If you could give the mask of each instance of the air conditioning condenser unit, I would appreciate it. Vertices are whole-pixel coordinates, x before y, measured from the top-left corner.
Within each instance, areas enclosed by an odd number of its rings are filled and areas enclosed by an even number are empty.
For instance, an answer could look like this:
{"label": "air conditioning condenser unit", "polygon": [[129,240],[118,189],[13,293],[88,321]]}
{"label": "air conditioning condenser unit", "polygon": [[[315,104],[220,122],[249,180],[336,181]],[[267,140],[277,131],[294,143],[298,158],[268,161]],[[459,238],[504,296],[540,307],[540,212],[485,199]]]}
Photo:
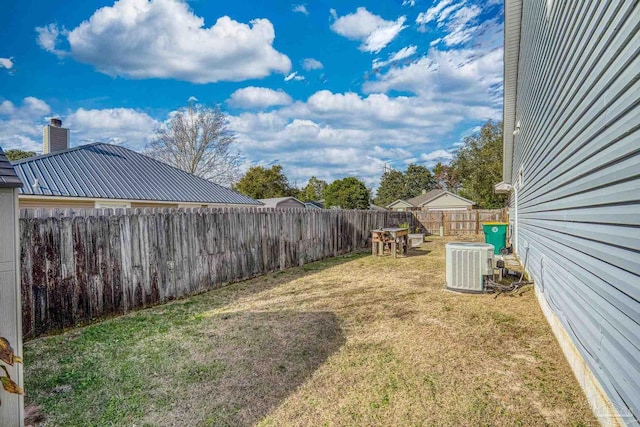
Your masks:
{"label": "air conditioning condenser unit", "polygon": [[485,276],[493,275],[494,255],[494,246],[486,243],[462,242],[458,243],[446,243],[446,287],[450,290],[462,292],[472,292],[479,293],[484,292],[484,286]]}

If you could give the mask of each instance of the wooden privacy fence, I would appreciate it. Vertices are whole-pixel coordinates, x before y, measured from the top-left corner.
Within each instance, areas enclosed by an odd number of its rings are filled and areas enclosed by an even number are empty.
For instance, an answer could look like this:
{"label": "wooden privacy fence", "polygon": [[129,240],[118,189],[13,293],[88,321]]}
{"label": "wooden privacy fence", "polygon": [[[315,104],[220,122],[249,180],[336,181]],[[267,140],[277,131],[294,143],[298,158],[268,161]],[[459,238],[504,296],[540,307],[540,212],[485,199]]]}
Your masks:
{"label": "wooden privacy fence", "polygon": [[507,220],[506,209],[494,209],[492,210],[449,211],[412,211],[413,216],[423,232],[435,235],[439,235],[441,225],[445,236],[449,236],[471,234],[478,234],[482,232],[482,222],[498,221],[503,222]]}
{"label": "wooden privacy fence", "polygon": [[20,221],[21,251],[21,287],[23,307],[23,333],[25,337],[33,337],[49,331],[88,322],[94,319],[164,302],[175,298],[197,293],[232,282],[334,256],[367,246],[371,229],[413,221],[411,213],[382,211],[316,210],[196,209],[192,210],[146,209],[128,209],[109,215],[114,211],[106,210],[52,211],[49,217],[40,217],[42,213],[23,212]]}

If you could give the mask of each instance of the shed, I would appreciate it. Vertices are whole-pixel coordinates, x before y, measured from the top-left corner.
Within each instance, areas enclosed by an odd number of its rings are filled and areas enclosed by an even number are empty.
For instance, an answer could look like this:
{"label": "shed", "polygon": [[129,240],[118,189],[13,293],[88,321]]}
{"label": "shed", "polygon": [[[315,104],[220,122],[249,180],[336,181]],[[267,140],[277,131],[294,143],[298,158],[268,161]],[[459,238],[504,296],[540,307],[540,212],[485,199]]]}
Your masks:
{"label": "shed", "polygon": [[305,204],[296,198],[291,196],[289,197],[271,198],[261,199],[257,200],[263,204],[263,208],[288,209],[294,208],[301,209],[307,208]]}
{"label": "shed", "polygon": [[[0,147],[0,293],[0,337],[6,339],[17,355],[22,357],[22,331],[19,254],[18,215],[18,191],[22,183]],[[7,394],[2,390],[2,403],[0,407],[0,426],[23,426],[23,397],[19,395]],[[1,365],[6,367],[11,379],[21,387],[23,383],[23,376],[22,365],[18,363],[9,364],[0,360]],[[0,376],[4,376],[4,372],[0,371]]]}

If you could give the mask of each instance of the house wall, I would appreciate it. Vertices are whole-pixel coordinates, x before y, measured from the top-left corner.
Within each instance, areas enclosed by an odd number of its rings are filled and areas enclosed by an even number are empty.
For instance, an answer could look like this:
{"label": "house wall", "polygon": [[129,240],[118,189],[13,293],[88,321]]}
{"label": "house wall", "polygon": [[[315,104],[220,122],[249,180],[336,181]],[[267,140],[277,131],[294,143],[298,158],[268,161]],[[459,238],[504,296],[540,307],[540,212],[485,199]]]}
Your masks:
{"label": "house wall", "polygon": [[21,209],[26,208],[45,208],[49,209],[56,208],[94,208],[94,201],[89,199],[79,200],[50,199],[44,198],[26,198],[19,196],[19,206]]}
{"label": "house wall", "polygon": [[422,207],[422,210],[430,210],[461,209],[468,210],[472,209],[472,205],[468,203],[463,201],[458,198],[448,194],[445,194],[432,201]]}
{"label": "house wall", "polygon": [[[520,133],[515,136],[511,182],[516,187],[510,198],[510,214],[518,254],[535,282],[537,293],[567,357],[602,423],[615,426],[617,422],[637,425],[640,415],[640,149],[640,111],[638,107],[640,88],[640,30],[640,3],[634,0],[590,2],[523,2],[515,120],[521,122]],[[597,407],[601,392],[609,399],[605,406]]]}

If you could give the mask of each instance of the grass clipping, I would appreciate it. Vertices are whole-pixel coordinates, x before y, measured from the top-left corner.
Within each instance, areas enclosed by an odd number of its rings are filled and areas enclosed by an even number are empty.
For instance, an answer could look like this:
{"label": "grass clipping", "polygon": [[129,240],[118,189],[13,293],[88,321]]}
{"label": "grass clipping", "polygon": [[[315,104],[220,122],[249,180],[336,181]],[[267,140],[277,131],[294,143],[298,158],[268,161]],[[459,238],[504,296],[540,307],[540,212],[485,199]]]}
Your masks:
{"label": "grass clipping", "polygon": [[194,297],[25,344],[27,403],[42,405],[49,425],[160,425],[164,426],[275,425],[459,425],[526,426],[595,424],[594,418],[531,292],[495,299],[490,295],[463,295],[444,291],[444,239],[434,238],[403,258],[375,257],[362,253],[332,259],[222,288]]}

